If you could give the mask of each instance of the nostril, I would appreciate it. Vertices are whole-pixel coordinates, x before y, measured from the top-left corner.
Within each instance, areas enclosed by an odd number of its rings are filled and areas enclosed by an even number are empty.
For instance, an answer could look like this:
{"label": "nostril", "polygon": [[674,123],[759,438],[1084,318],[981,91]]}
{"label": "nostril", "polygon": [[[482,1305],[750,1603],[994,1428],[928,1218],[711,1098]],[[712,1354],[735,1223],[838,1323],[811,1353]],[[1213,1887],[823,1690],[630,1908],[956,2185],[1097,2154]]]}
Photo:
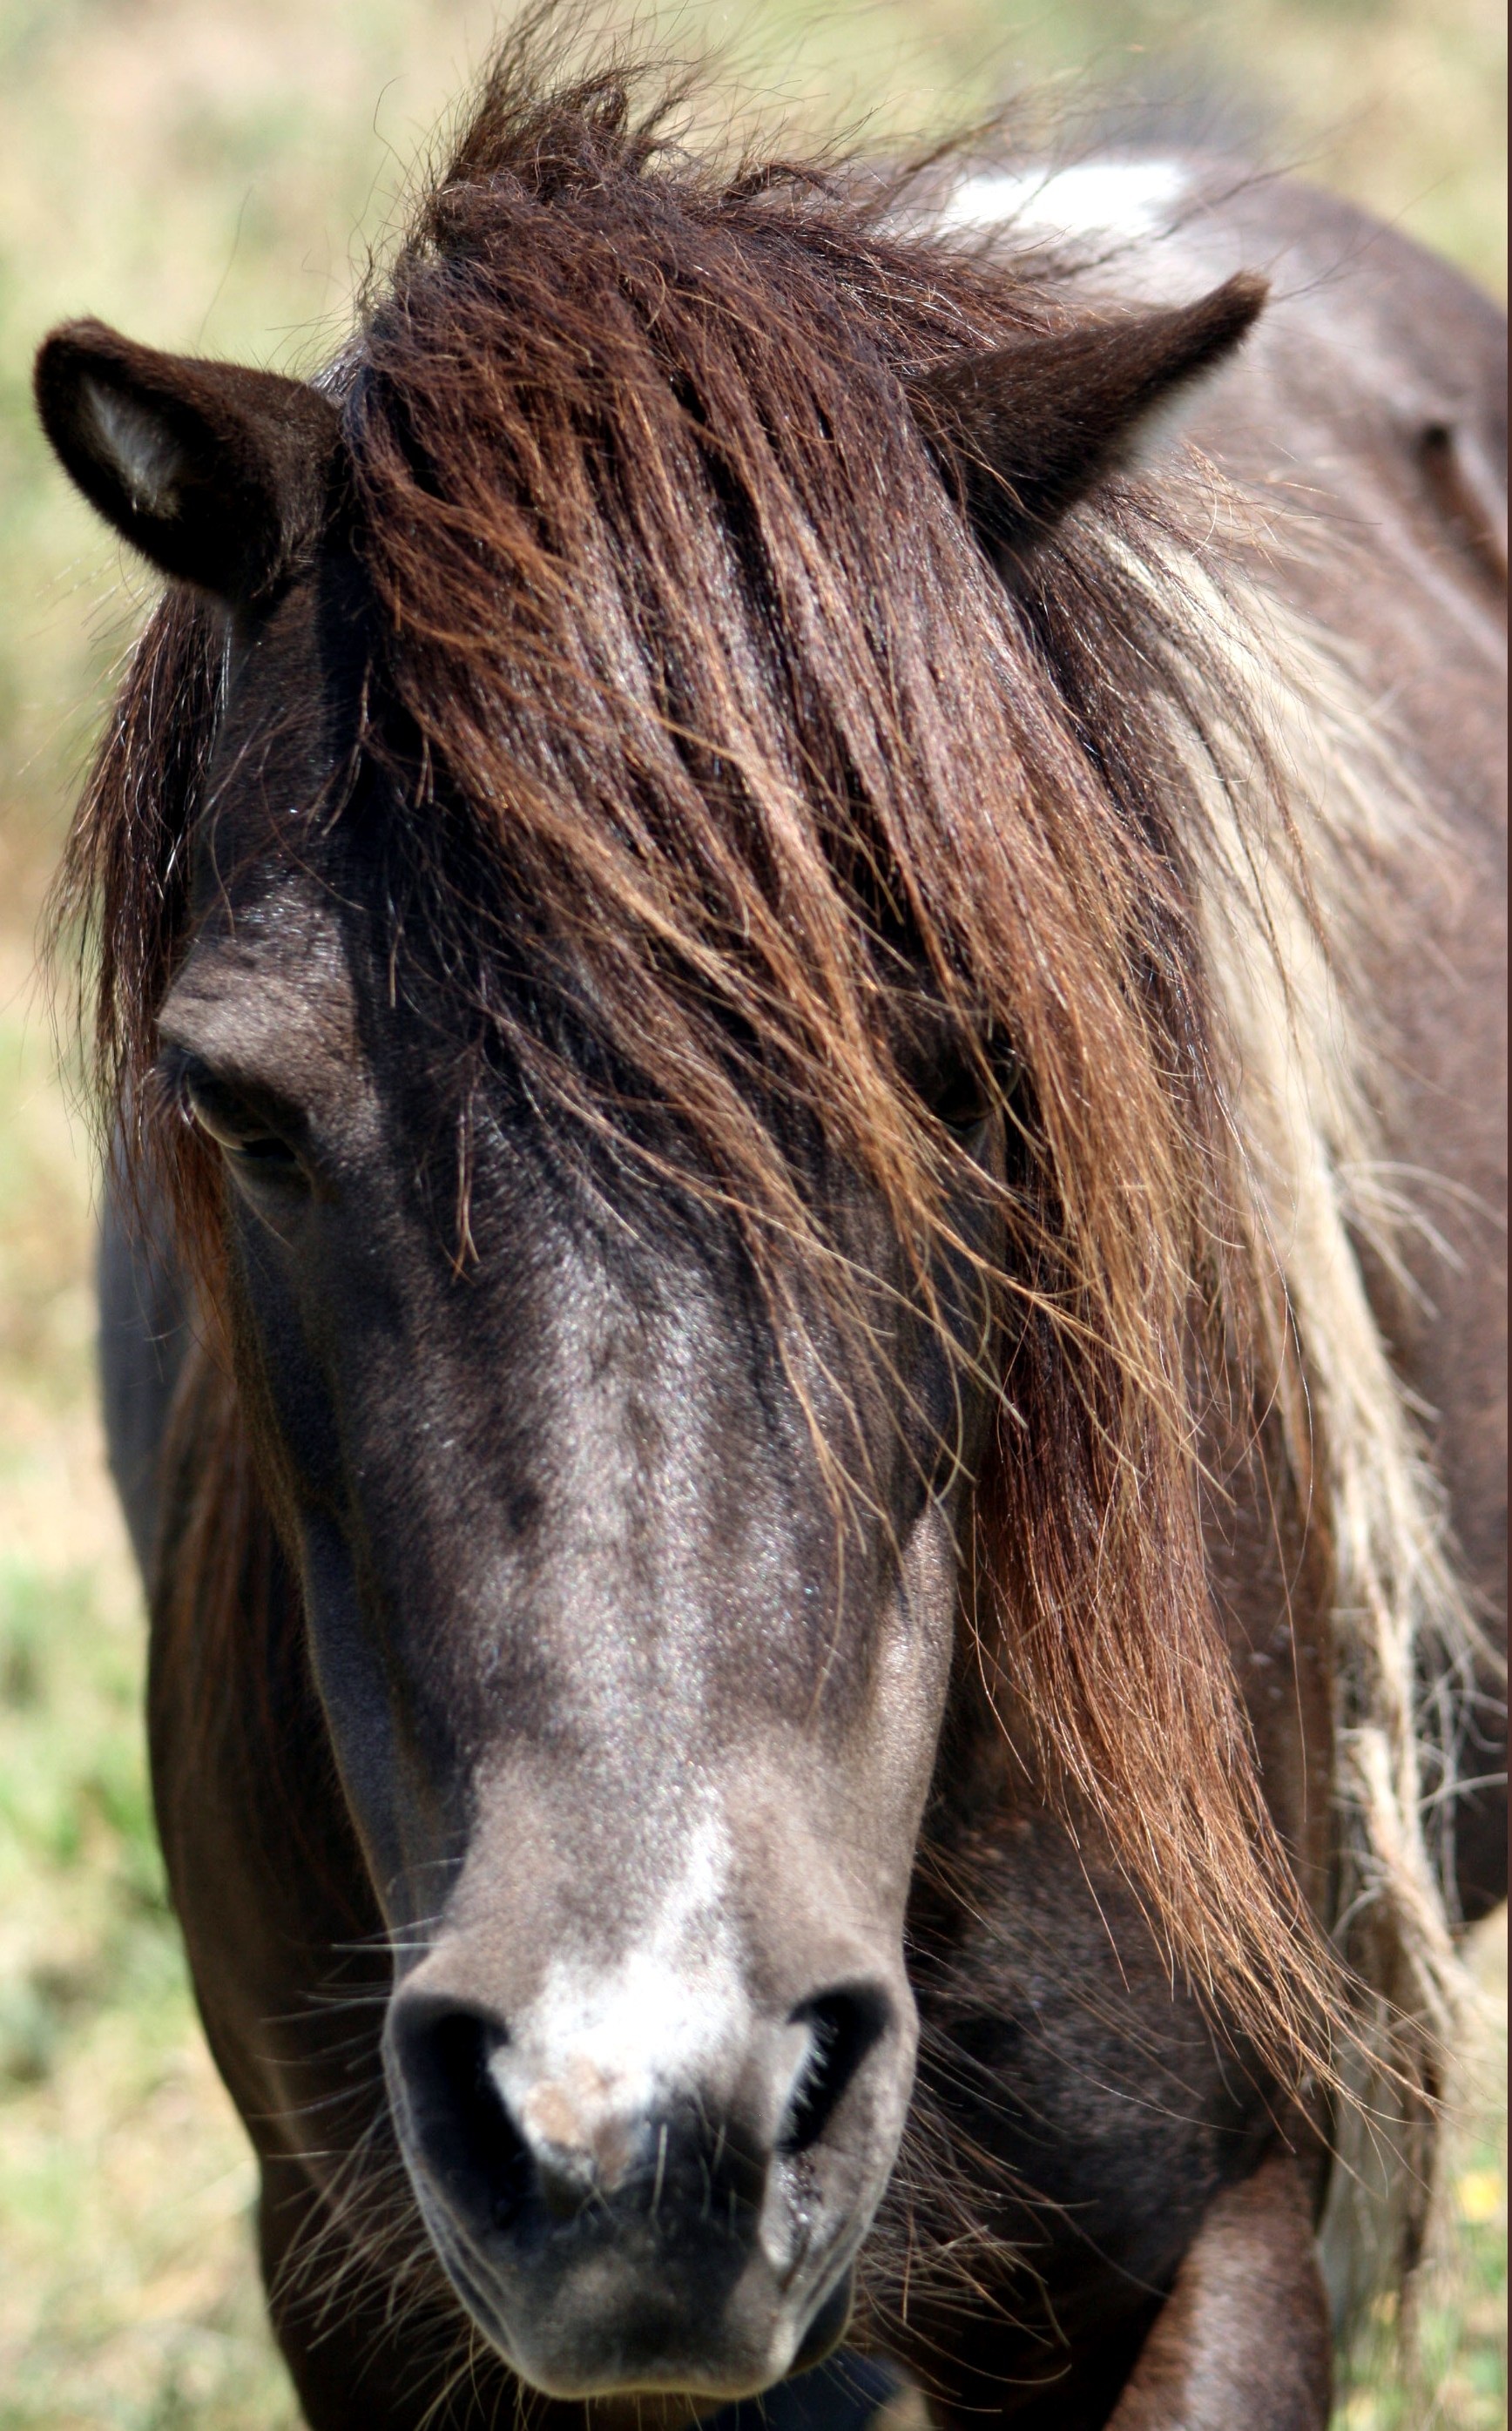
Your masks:
{"label": "nostril", "polygon": [[789,2099],[778,2140],[779,2151],[791,2155],[807,2151],[822,2138],[864,2060],[885,2032],[892,2012],[886,1995],[871,1987],[840,1987],[801,2003],[792,2014],[792,2022],[809,2026],[811,2037],[805,2064]]}
{"label": "nostril", "polygon": [[507,2228],[530,2199],[535,2175],[528,2150],[499,2097],[488,2064],[506,2037],[496,2021],[460,2008],[412,2011],[395,2029],[412,2126],[427,2166],[456,2208],[485,2228]]}

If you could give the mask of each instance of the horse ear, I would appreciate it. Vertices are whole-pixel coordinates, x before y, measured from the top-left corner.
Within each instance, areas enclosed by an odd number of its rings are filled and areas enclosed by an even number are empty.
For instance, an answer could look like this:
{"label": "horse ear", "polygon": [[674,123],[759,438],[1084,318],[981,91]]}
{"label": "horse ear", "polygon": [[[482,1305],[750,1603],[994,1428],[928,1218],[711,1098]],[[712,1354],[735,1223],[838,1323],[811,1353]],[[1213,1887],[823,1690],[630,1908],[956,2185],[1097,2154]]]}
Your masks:
{"label": "horse ear", "polygon": [[952,360],[910,383],[909,399],[924,435],[984,547],[1005,572],[1025,562],[1071,509],[1111,474],[1132,468],[1148,456],[1203,383],[1233,354],[1256,319],[1268,292],[1264,279],[1240,274],[1195,303],[1014,340],[1000,348]]}
{"label": "horse ear", "polygon": [[40,349],[35,371],[36,404],[47,437],[76,487],[126,539],[164,573],[236,607],[269,595],[294,569],[319,529],[338,427],[337,408],[309,385],[269,372],[156,352],[92,320],[56,329]]}

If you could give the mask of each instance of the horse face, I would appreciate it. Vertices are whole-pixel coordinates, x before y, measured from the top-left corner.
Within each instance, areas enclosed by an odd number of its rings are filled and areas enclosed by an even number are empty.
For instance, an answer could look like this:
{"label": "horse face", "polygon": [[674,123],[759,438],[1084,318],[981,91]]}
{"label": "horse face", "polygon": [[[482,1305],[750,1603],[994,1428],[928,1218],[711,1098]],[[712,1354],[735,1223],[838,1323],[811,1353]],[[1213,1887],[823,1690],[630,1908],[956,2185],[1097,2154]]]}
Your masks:
{"label": "horse face", "polygon": [[[780,1351],[731,1225],[564,1145],[507,1071],[493,1073],[474,1107],[469,1253],[457,1254],[455,1129],[437,1115],[436,1032],[376,950],[360,839],[336,874],[268,845],[268,808],[312,798],[323,780],[311,601],[298,595],[241,645],[210,793],[220,808],[202,852],[200,929],[161,1015],[162,1075],[224,1165],[239,1378],[302,1580],[314,1668],[344,1786],[397,1956],[383,2051],[399,2140],[431,2236],[476,2321],[529,2382],[559,2395],[624,2389],[749,2392],[822,2353],[844,2326],[851,2262],[893,2164],[911,2087],[916,2029],[902,1949],[903,1908],[951,1660],[958,1583],[955,1517],[982,1421],[941,1330],[919,1314],[878,1207],[807,1148],[853,1267],[872,1278],[882,1356],[867,1374],[817,1311],[799,1349]],[[945,1283],[962,1350],[980,1347],[984,1312],[965,1277]],[[865,1476],[865,1491],[837,1495],[827,1467]]]}

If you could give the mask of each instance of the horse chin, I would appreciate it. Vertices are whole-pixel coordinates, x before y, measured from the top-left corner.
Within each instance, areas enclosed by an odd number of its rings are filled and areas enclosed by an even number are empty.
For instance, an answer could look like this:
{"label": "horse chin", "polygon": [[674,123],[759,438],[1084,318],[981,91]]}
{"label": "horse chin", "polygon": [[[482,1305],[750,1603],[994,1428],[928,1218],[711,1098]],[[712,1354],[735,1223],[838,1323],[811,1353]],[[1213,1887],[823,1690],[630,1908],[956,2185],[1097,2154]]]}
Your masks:
{"label": "horse chin", "polygon": [[690,2426],[708,2416],[711,2403],[705,2393],[633,2390],[596,2394],[593,2402],[596,2431],[690,2431]]}
{"label": "horse chin", "polygon": [[678,2431],[726,2405],[756,2397],[794,2373],[808,2371],[829,2356],[844,2337],[852,2307],[854,2267],[849,2261],[807,2308],[785,2293],[749,2283],[765,2275],[751,2272],[713,2319],[679,2302],[647,2274],[611,2269],[602,2287],[558,2292],[555,2301],[522,2304],[481,2247],[446,2220],[429,2216],[427,2223],[450,2283],[475,2323],[523,2383],[549,2399],[608,2406],[611,2431],[618,2404],[654,2410],[636,2414],[639,2431]]}

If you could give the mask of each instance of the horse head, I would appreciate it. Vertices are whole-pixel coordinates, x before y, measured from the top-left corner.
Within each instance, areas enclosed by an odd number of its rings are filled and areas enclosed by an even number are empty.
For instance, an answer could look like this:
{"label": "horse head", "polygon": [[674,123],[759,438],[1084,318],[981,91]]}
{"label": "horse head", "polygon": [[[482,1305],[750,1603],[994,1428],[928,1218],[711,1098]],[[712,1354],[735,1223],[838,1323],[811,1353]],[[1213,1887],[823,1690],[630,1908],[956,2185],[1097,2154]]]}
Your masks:
{"label": "horse head", "polygon": [[[1050,1457],[1044,1329],[1078,1319],[1054,1262],[1081,1214],[1044,1196],[1055,1129],[1100,1085],[1136,1121],[1142,1087],[1114,982],[1103,1013],[983,990],[953,923],[952,852],[997,853],[975,796],[1009,769],[1032,810],[1031,740],[973,731],[1035,555],[1184,387],[1229,354],[1259,306],[1243,280],[1190,310],[1037,331],[901,370],[815,333],[740,394],[731,319],[667,293],[656,313],[580,304],[579,350],[509,325],[446,365],[436,314],[476,312],[488,266],[465,252],[424,267],[324,385],[153,353],[89,323],[58,333],[39,365],[43,422],[78,487],[176,586],[212,696],[184,830],[159,839],[160,982],[129,1102],[168,1160],[302,1605],[331,1760],[394,1954],[382,2056],[396,2136],[424,2220],[462,2305],[526,2381],[552,2394],[753,2392],[826,2352],[845,2325],[853,2263],[899,2148],[916,2052],[904,1920],[952,1682],[973,1667],[974,1484],[1000,1433],[1023,1435],[1025,1477]],[[1033,882],[1042,923],[1081,918],[1028,812],[997,874],[1004,937]],[[965,600],[978,623],[941,679],[925,644]],[[1117,1428],[1074,1390],[1055,1426]],[[678,320],[704,310],[702,353],[677,361]],[[887,587],[925,601],[878,640]],[[895,713],[914,758],[888,770]]]}

